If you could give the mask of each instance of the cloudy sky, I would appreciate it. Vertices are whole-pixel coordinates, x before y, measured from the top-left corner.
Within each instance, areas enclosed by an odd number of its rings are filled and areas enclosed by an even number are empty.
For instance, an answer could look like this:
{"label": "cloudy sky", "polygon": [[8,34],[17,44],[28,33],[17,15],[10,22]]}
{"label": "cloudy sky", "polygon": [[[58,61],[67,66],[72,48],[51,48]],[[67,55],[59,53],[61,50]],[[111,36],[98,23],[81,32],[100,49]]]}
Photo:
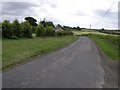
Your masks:
{"label": "cloudy sky", "polygon": [[120,0],[30,0],[32,1],[28,0],[3,0],[0,4],[1,9],[0,9],[2,16],[1,18],[0,16],[0,21],[4,20],[6,19],[11,21],[15,19],[17,19],[21,21],[23,21],[25,16],[31,16],[40,21],[40,18],[45,18],[48,20],[52,21],[56,24],[66,25],[71,26],[78,26],[88,28],[89,28],[91,24],[92,28],[100,28],[117,29],[118,27],[118,1]]}

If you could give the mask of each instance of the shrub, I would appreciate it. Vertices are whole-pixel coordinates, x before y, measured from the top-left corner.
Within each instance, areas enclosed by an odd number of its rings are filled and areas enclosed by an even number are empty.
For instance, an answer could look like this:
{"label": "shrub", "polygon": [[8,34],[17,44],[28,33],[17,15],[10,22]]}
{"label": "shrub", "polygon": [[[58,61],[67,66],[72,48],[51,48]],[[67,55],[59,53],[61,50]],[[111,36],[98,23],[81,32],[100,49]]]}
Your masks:
{"label": "shrub", "polygon": [[17,19],[13,21],[12,26],[13,31],[15,36],[18,37],[22,37],[22,33],[19,21]]}
{"label": "shrub", "polygon": [[51,26],[46,26],[45,31],[46,29],[46,36],[55,36],[55,31],[53,27]]}
{"label": "shrub", "polygon": [[70,31],[66,30],[67,31],[62,31],[56,32],[57,37],[58,36],[68,35],[72,35],[74,34]]}
{"label": "shrub", "polygon": [[32,28],[30,24],[28,24],[30,23],[26,21],[21,23],[22,33],[23,37],[30,38],[32,37]]}
{"label": "shrub", "polygon": [[2,24],[2,37],[5,38],[10,38],[15,35],[14,34],[14,33],[11,26],[10,22],[8,20],[4,20]]}
{"label": "shrub", "polygon": [[62,31],[58,31],[60,32],[56,32],[56,36],[63,36],[63,35]]}
{"label": "shrub", "polygon": [[35,32],[37,37],[44,36],[46,35],[46,32],[43,26],[42,25],[38,25]]}

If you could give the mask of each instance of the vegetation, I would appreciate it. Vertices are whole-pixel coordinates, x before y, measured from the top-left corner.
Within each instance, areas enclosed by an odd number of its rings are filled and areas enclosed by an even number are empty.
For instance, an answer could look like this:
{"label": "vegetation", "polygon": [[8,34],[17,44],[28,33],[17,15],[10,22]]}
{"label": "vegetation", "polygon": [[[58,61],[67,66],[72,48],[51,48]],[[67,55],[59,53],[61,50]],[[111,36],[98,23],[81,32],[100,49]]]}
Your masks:
{"label": "vegetation", "polygon": [[35,23],[38,21],[32,17],[25,17],[25,19],[26,21],[19,23],[19,21],[17,19],[15,20],[11,23],[7,20],[4,20],[2,23],[2,29],[3,33],[2,34],[3,38],[13,39],[24,38],[32,38],[32,34],[34,33],[37,35],[34,35],[38,37],[49,36],[57,36],[58,34],[58,36],[62,35],[60,36],[67,35],[72,35],[72,32],[71,32],[67,30],[63,31],[58,33],[59,32],[55,32],[55,27],[53,23],[53,22],[50,21],[48,22],[44,20],[44,21],[39,22],[39,24]]}
{"label": "vegetation", "polygon": [[29,22],[31,24],[29,25],[36,26],[37,26],[37,22],[36,24],[37,20],[32,17],[25,17],[25,20]]}
{"label": "vegetation", "polygon": [[0,23],[0,28],[2,28],[2,23]]}
{"label": "vegetation", "polygon": [[31,57],[44,54],[55,50],[69,44],[78,38],[76,37],[78,36],[64,36],[62,37],[43,37],[45,38],[38,37],[32,38],[26,39],[28,38],[23,39],[13,40],[7,39],[3,39],[3,50],[4,50],[2,54],[3,54],[3,68],[1,69],[5,70],[11,67],[14,67],[15,65],[23,63],[29,60],[30,60]]}
{"label": "vegetation", "polygon": [[36,33],[35,31],[37,37],[44,36],[45,36],[46,32],[43,26],[42,25],[38,25],[36,29]]}
{"label": "vegetation", "polygon": [[13,32],[12,27],[9,21],[5,20],[4,20],[2,24],[2,34],[3,38],[12,38],[13,34],[14,36]]}
{"label": "vegetation", "polygon": [[118,45],[120,45],[120,36],[105,35],[100,34],[102,35],[98,34],[90,34],[89,37],[94,40],[103,51],[104,51],[106,55],[114,60],[120,60],[119,58],[120,56],[120,48],[118,48]]}
{"label": "vegetation", "polygon": [[22,37],[22,33],[20,24],[18,20],[16,20],[18,19],[14,20],[12,24],[12,28],[14,36],[18,37]]}
{"label": "vegetation", "polygon": [[120,30],[99,30],[99,32],[103,33],[116,35],[120,35]]}
{"label": "vegetation", "polygon": [[56,35],[59,36],[69,35],[73,35],[73,33],[71,31],[65,30],[66,31],[62,31],[56,32]]}
{"label": "vegetation", "polygon": [[21,27],[22,29],[21,28],[22,32],[22,36],[27,38],[31,38],[32,36],[32,28],[30,24],[26,21],[21,23]]}

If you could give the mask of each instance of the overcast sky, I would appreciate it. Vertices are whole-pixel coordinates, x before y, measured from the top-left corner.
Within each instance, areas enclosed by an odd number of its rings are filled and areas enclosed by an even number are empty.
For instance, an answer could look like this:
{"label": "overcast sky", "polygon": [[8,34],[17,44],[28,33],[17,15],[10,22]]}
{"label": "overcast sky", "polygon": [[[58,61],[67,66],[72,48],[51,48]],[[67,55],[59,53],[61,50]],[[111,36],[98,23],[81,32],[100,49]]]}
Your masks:
{"label": "overcast sky", "polygon": [[2,11],[2,17],[0,17],[0,21],[4,20],[6,19],[11,21],[15,19],[17,19],[21,21],[23,21],[25,16],[30,16],[34,17],[38,21],[40,21],[40,18],[45,18],[48,20],[52,21],[56,24],[66,25],[71,26],[78,26],[82,27],[89,28],[91,23],[92,28],[104,28],[117,29],[118,27],[118,1],[120,0],[30,0],[23,0],[25,1],[17,0],[3,0],[2,3],[0,3],[1,8],[0,11]]}

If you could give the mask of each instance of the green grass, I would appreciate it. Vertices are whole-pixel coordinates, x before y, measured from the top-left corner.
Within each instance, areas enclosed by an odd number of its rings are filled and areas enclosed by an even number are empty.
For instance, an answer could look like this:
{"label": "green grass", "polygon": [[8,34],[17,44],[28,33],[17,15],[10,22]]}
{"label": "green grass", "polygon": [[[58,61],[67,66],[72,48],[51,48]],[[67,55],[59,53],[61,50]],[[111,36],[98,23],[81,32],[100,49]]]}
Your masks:
{"label": "green grass", "polygon": [[0,72],[2,68],[2,41],[0,37]]}
{"label": "green grass", "polygon": [[120,51],[118,47],[119,43],[118,40],[118,36],[106,35],[100,35],[92,34],[88,36],[95,41],[102,50],[102,52],[103,50],[105,54],[113,60],[117,61],[120,59],[118,58],[120,55],[120,53],[117,53]]}
{"label": "green grass", "polygon": [[5,70],[15,66],[15,65],[23,63],[29,60],[30,60],[30,58],[35,56],[44,54],[50,52],[54,51],[55,50],[71,43],[77,39],[79,37],[75,36],[65,36],[61,37],[51,37],[37,38],[37,37],[29,39],[23,39],[13,40],[7,39],[3,39],[3,53],[2,57],[3,56],[2,60],[3,66],[2,64],[2,69]]}

